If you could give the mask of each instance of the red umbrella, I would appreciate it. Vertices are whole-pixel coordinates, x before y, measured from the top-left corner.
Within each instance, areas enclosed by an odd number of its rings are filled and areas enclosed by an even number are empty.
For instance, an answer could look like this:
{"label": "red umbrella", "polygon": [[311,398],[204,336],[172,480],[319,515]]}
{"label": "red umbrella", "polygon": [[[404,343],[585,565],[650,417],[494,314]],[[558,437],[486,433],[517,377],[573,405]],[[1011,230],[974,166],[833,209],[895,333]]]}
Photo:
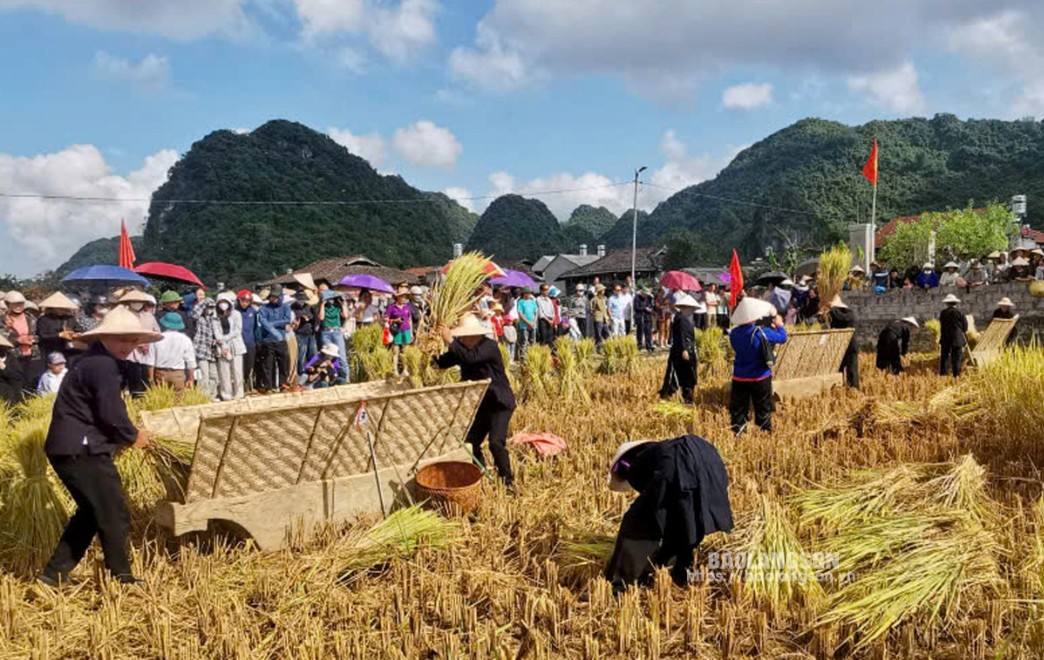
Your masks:
{"label": "red umbrella", "polygon": [[150,275],[156,277],[176,280],[200,286],[204,286],[198,277],[191,271],[185,267],[173,264],[161,262],[147,262],[134,268],[134,271],[139,274]]}
{"label": "red umbrella", "polygon": [[[490,260],[486,259],[484,270],[484,273],[491,278],[502,277],[506,274],[504,270]],[[449,270],[452,265],[453,261],[449,261],[440,271],[441,274],[445,275]]]}
{"label": "red umbrella", "polygon": [[698,280],[691,274],[681,271],[668,271],[659,280],[661,286],[677,291],[693,291],[700,292],[702,288]]}

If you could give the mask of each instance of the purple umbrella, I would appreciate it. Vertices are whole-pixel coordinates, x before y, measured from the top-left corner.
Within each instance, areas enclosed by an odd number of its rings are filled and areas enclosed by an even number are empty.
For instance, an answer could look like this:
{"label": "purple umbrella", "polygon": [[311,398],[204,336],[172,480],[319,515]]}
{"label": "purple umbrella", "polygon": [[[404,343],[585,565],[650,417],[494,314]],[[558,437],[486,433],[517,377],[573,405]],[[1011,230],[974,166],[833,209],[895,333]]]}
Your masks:
{"label": "purple umbrella", "polygon": [[394,288],[389,284],[383,280],[375,276],[367,274],[350,274],[343,277],[339,282],[340,286],[350,287],[382,292],[391,294],[395,292]]}
{"label": "purple umbrella", "polygon": [[499,286],[524,288],[527,287],[536,287],[536,282],[529,276],[523,272],[515,270],[504,269],[504,275],[499,277],[493,278],[489,280],[490,284]]}

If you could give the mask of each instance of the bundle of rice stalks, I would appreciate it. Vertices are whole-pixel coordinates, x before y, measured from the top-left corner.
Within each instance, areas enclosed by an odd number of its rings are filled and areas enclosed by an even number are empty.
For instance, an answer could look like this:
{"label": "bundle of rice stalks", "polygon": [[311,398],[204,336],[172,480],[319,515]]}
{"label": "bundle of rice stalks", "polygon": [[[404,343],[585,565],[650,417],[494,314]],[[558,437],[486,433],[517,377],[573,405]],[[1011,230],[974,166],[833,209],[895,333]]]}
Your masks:
{"label": "bundle of rice stalks", "polygon": [[55,393],[41,396],[31,396],[24,399],[11,409],[12,416],[17,419],[40,419],[45,418],[49,419],[51,413],[57,396]]}
{"label": "bundle of rice stalks", "polygon": [[148,388],[141,397],[134,399],[127,399],[128,405],[128,412],[135,420],[141,411],[154,411],[167,409],[179,406],[188,406],[212,403],[212,400],[199,389],[195,387],[185,389],[180,395],[171,387],[167,385],[156,385]]}
{"label": "bundle of rice stalks", "polygon": [[9,480],[3,488],[3,500],[0,509],[0,555],[8,566],[16,572],[30,572],[38,568],[55,546],[67,520],[71,504],[65,491],[51,470],[44,452],[44,446],[50,422],[49,413],[20,419],[11,430],[2,449],[14,467],[9,474]]}
{"label": "bundle of rice stalks", "polygon": [[418,331],[417,344],[426,355],[435,355],[442,349],[442,339],[437,331],[440,326],[452,328],[457,325],[464,314],[471,310],[478,299],[478,289],[488,277],[486,270],[490,260],[478,252],[469,252],[453,260],[445,276],[433,286],[429,294],[430,299],[429,312]]}
{"label": "bundle of rice stalks", "polygon": [[121,478],[122,485],[131,509],[147,517],[151,515],[156,502],[162,499],[180,500],[184,493],[185,483],[194,453],[194,446],[190,443],[155,436],[145,450],[127,449],[120,452],[114,461]]}
{"label": "bundle of rice stalks", "polygon": [[835,295],[841,293],[846,278],[852,265],[852,252],[843,242],[838,245],[821,253],[819,260],[816,278],[816,282],[820,299],[820,311],[826,313],[829,309],[829,305]]}
{"label": "bundle of rice stalks", "polygon": [[923,327],[925,330],[929,332],[932,338],[932,344],[933,350],[939,350],[939,342],[941,335],[941,325],[939,319],[930,319],[924,322]]}
{"label": "bundle of rice stalks", "polygon": [[699,368],[703,377],[720,377],[726,374],[728,369],[727,350],[728,342],[722,329],[716,326],[703,330],[696,329],[695,334]]}
{"label": "bundle of rice stalks", "polygon": [[554,384],[552,380],[553,369],[551,348],[546,346],[533,344],[527,347],[523,358],[520,381],[520,387],[522,398],[527,401],[538,401],[546,399],[554,393]]}
{"label": "bundle of rice stalks", "polygon": [[694,412],[693,406],[670,400],[659,400],[651,406],[651,410],[669,419],[679,419],[687,421],[692,419]]}
{"label": "bundle of rice stalks", "polygon": [[556,393],[565,401],[572,402],[590,403],[591,399],[587,389],[585,375],[580,365],[580,359],[577,354],[577,343],[567,337],[559,337],[555,343],[555,350],[558,360],[556,373],[557,379]]}
{"label": "bundle of rice stalks", "polygon": [[817,621],[817,625],[839,624],[853,627],[859,637],[855,648],[860,649],[874,642],[905,621],[913,621],[930,626],[950,623],[958,616],[962,598],[967,604],[981,603],[998,592],[1004,583],[998,572],[996,557],[1000,550],[995,538],[980,525],[949,516],[925,519],[922,515],[852,529],[852,535],[837,545],[863,548],[876,544],[883,549],[873,552],[864,551],[841,560],[842,570],[855,570],[856,579],[836,593],[831,599],[828,611]]}
{"label": "bundle of rice stalks", "polygon": [[987,480],[986,471],[974,458],[970,453],[956,460],[944,474],[930,479],[923,484],[923,489],[930,500],[947,509],[965,512],[981,523],[991,524],[996,521],[997,505],[987,494]]}
{"label": "bundle of rice stalks", "polygon": [[383,344],[383,328],[378,322],[366,325],[362,325],[352,334],[350,348],[352,353],[371,352],[385,348]]}
{"label": "bundle of rice stalks", "polygon": [[372,324],[359,328],[352,336],[349,362],[352,382],[363,382],[381,380],[394,373],[394,359],[391,353],[383,344],[383,327],[378,324]]}
{"label": "bundle of rice stalks", "polygon": [[411,386],[415,388],[420,388],[430,383],[429,377],[427,372],[431,363],[416,345],[407,345],[402,351],[400,358],[400,363],[408,378]]}
{"label": "bundle of rice stalks", "polygon": [[1029,283],[1029,291],[1032,296],[1037,297],[1044,297],[1044,281],[1036,280]]}
{"label": "bundle of rice stalks", "polygon": [[834,488],[822,488],[805,490],[794,495],[791,500],[799,509],[801,526],[821,524],[830,529],[837,529],[846,525],[857,524],[874,520],[897,511],[901,502],[909,499],[911,493],[919,492],[919,480],[923,472],[918,466],[903,465],[883,473],[871,472],[855,472],[850,475],[850,480],[856,482]]}
{"label": "bundle of rice stalks", "polygon": [[602,573],[614,550],[615,538],[611,535],[566,528],[563,533],[557,549],[558,562],[563,570],[563,575],[576,583],[581,583]]}
{"label": "bundle of rice stalks", "polygon": [[762,495],[760,511],[755,520],[741,531],[740,536],[746,559],[742,585],[743,592],[778,613],[791,605],[800,604],[812,610],[816,609],[826,596],[819,581],[815,566],[799,541],[787,517],[786,511],[778,502]]}
{"label": "bundle of rice stalks", "polygon": [[633,336],[621,336],[608,339],[603,342],[604,359],[602,365],[602,372],[609,375],[619,373],[634,374],[639,356],[638,344]]}
{"label": "bundle of rice stalks", "polygon": [[591,375],[595,370],[597,366],[597,347],[594,339],[590,338],[584,338],[575,343],[575,350],[578,368],[585,376]]}
{"label": "bundle of rice stalks", "polygon": [[1044,351],[1038,346],[1011,346],[973,376],[968,384],[967,396],[975,398],[979,403],[983,413],[1006,438],[1013,439],[1024,437],[1035,442],[1037,438],[1026,437],[1030,430],[1044,428],[1044,407],[1040,403],[1044,398]]}
{"label": "bundle of rice stalks", "polygon": [[360,573],[386,563],[397,557],[404,557],[413,553],[421,546],[437,549],[444,549],[459,539],[461,532],[459,525],[417,505],[397,510],[369,529],[357,534],[347,545],[349,557],[341,581],[349,581]]}

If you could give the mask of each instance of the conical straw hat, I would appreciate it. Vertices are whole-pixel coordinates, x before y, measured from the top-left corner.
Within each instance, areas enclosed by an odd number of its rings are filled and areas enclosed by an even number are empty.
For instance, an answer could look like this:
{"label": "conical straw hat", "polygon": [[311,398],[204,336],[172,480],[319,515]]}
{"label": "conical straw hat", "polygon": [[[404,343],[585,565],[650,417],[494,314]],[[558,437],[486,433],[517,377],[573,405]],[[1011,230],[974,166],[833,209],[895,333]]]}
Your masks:
{"label": "conical straw hat", "polygon": [[41,309],[51,309],[73,311],[77,311],[80,307],[61,292],[56,292],[38,304]]}
{"label": "conical straw hat", "polygon": [[138,316],[126,307],[117,307],[107,314],[99,325],[94,329],[79,335],[78,339],[89,341],[106,337],[118,336],[123,337],[135,337],[142,343],[151,343],[161,339],[162,335],[144,326]]}
{"label": "conical straw hat", "polygon": [[477,336],[489,334],[490,330],[482,324],[476,316],[472,314],[466,314],[463,318],[460,324],[450,332],[453,337]]}
{"label": "conical straw hat", "polygon": [[131,290],[127,292],[116,301],[119,304],[125,304],[135,302],[148,303],[155,304],[156,302],[154,297],[144,292],[137,290]]}
{"label": "conical straw hat", "polygon": [[737,326],[753,322],[766,317],[773,316],[778,312],[771,303],[748,296],[742,299],[737,305],[732,315],[731,320],[732,325]]}

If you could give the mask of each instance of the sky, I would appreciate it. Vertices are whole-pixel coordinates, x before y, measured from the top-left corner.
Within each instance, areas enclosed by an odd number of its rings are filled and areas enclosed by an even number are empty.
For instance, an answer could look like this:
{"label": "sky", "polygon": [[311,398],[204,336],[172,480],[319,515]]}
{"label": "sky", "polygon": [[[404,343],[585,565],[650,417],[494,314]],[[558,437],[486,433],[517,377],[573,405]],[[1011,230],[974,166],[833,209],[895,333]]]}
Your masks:
{"label": "sky", "polygon": [[[27,276],[57,267],[87,240],[116,235],[123,218],[133,234],[141,232],[149,196],[166,178],[169,167],[198,140],[217,128],[248,131],[275,117],[303,122],[365,158],[381,173],[397,173],[419,189],[443,191],[478,213],[499,194],[513,192],[540,198],[563,221],[578,204],[605,205],[618,214],[632,205],[634,170],[645,165],[638,207],[650,210],[673,192],[715,176],[741,149],[804,117],[815,116],[857,125],[870,120],[953,113],[963,118],[1017,118],[1044,115],[1043,2],[1033,0],[629,0],[0,0],[0,272]],[[88,197],[127,201],[86,202],[62,197]]]}

